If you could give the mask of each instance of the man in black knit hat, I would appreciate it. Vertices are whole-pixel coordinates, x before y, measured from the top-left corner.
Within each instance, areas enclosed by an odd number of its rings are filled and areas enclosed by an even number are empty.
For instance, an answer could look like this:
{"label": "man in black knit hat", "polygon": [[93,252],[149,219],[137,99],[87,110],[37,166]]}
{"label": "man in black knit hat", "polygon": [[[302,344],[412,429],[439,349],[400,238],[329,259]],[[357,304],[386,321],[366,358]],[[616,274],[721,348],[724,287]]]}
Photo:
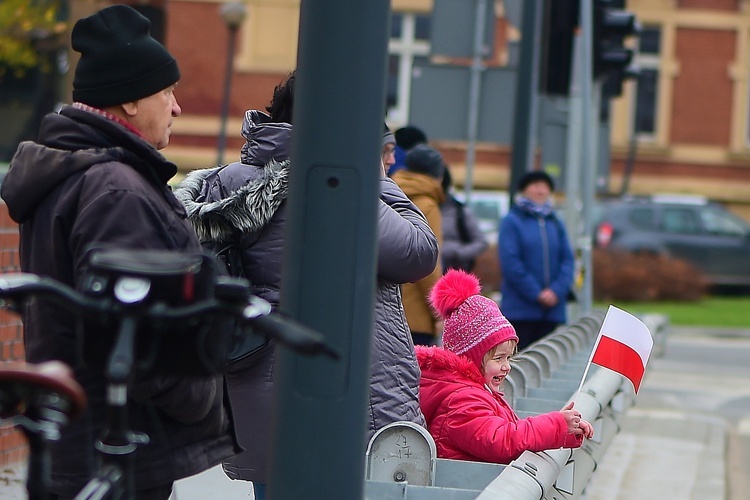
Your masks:
{"label": "man in black knit hat", "polygon": [[[20,143],[0,192],[13,219],[20,224],[20,258],[22,271],[46,276],[75,287],[81,278],[88,248],[112,246],[123,248],[200,252],[201,247],[181,205],[166,183],[178,170],[157,151],[168,145],[172,120],[182,113],[173,91],[181,75],[175,60],[161,44],[151,37],[149,20],[130,7],[115,4],[77,22],[71,34],[72,47],[81,54],[73,82],[73,104],[43,118],[38,141]],[[150,442],[137,447],[135,467],[136,498],[141,499],[168,499],[174,480],[201,472],[239,451],[224,402],[221,377],[140,376],[132,382],[127,403],[130,428],[149,434]],[[52,447],[52,498],[72,498],[95,472],[94,441],[101,435],[106,416],[104,376],[101,369],[86,366],[77,358],[76,319],[70,312],[50,302],[38,300],[24,314],[26,360],[36,363],[52,359],[62,360],[74,367],[76,379],[85,387],[88,400],[87,413],[63,429],[61,439]],[[105,360],[108,352],[96,353]]]}

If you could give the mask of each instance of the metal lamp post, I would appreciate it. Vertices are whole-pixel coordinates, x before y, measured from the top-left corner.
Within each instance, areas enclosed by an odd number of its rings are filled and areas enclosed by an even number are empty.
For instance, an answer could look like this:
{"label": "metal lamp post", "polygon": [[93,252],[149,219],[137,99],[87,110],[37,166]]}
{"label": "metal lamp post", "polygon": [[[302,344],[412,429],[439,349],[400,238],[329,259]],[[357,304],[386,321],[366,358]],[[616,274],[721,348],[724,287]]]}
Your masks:
{"label": "metal lamp post", "polygon": [[220,118],[220,129],[218,138],[217,155],[217,164],[222,164],[223,160],[226,143],[226,127],[228,117],[234,54],[236,37],[238,29],[242,24],[246,16],[247,12],[246,6],[242,3],[238,2],[223,3],[220,10],[221,17],[228,29],[229,33],[226,68],[225,72],[223,97]]}

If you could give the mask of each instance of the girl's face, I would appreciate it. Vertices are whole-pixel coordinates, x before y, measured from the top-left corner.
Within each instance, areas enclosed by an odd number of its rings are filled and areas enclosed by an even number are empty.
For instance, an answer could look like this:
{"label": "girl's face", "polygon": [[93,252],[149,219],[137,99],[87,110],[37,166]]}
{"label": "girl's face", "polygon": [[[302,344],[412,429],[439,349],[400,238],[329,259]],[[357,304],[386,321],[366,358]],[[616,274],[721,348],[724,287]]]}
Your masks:
{"label": "girl's face", "polygon": [[484,380],[487,386],[494,392],[501,392],[501,388],[504,381],[511,370],[510,359],[515,351],[516,341],[510,340],[497,345],[493,348],[484,356],[483,369]]}

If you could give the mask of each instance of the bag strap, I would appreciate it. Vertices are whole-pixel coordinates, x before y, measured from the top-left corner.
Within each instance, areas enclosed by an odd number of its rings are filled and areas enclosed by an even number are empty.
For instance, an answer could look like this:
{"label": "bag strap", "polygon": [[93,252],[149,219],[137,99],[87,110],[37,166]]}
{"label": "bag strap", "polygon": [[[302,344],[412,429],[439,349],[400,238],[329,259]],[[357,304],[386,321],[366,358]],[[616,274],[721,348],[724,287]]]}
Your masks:
{"label": "bag strap", "polygon": [[461,202],[453,196],[452,198],[453,202],[456,207],[457,218],[457,228],[460,238],[462,242],[467,243],[471,241],[471,236],[468,229],[467,224],[466,226],[465,204]]}

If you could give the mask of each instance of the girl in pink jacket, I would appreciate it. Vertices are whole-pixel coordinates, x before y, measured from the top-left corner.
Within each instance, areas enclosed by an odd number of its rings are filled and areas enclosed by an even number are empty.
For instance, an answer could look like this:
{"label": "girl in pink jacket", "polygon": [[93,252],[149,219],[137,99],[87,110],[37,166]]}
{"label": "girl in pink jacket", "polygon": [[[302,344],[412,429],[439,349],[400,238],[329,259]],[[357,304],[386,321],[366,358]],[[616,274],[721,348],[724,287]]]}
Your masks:
{"label": "girl in pink jacket", "polygon": [[504,399],[501,390],[503,382],[511,370],[510,359],[515,352],[518,338],[513,327],[503,315],[494,301],[481,295],[478,277],[460,270],[450,270],[435,284],[430,294],[431,305],[444,321],[443,347],[415,347],[422,372],[420,384],[420,403],[430,433],[436,441],[438,457],[444,458],[508,464],[526,451],[539,451],[564,447],[571,448],[580,447],[584,438],[593,438],[593,428],[570,403],[562,410],[520,419]]}

